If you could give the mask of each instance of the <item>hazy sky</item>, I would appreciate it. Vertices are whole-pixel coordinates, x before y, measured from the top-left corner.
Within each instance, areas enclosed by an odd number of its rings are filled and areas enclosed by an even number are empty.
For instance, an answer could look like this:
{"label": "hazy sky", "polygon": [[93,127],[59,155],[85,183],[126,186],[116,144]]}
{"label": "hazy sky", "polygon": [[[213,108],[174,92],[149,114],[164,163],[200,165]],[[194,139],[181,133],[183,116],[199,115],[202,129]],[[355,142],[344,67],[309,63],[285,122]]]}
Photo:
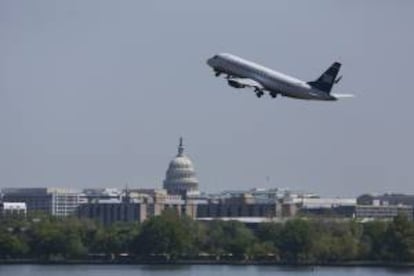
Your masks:
{"label": "hazy sky", "polygon": [[[333,196],[350,196],[368,192],[414,192],[414,128],[413,51],[414,1],[212,1],[83,1],[14,1],[1,0],[0,8],[0,187],[21,186],[115,187],[161,187],[169,161],[175,156],[179,135],[184,136],[186,151],[193,161],[199,177],[201,190],[210,192],[257,187],[287,187]],[[230,52],[307,81],[315,79],[335,60],[342,62],[343,81],[333,89],[338,93],[354,93],[358,97],[335,102],[317,102],[265,97],[259,99],[248,89],[237,90],[229,87],[223,79],[215,78],[204,60],[219,52]]]}

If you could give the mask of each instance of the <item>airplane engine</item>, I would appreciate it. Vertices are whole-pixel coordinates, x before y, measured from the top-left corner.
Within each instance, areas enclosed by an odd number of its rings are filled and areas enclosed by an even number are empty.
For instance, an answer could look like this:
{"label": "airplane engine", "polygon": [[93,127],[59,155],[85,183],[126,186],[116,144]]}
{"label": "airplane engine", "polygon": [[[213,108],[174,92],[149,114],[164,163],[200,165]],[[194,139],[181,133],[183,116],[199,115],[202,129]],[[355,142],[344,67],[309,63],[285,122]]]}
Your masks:
{"label": "airplane engine", "polygon": [[232,86],[230,87],[239,88],[243,88],[246,86],[234,80],[229,79],[228,81],[228,85]]}

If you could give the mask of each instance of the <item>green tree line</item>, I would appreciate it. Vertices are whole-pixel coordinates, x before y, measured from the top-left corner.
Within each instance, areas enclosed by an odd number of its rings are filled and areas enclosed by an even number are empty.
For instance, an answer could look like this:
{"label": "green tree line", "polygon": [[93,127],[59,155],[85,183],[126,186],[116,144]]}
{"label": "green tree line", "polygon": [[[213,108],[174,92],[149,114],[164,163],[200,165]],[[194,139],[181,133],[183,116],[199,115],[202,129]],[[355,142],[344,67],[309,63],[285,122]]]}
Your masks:
{"label": "green tree line", "polygon": [[61,259],[84,259],[97,257],[108,258],[118,258],[123,255],[134,260],[142,260],[160,258],[164,260],[201,259],[261,260],[291,263],[330,263],[352,261],[414,262],[414,223],[399,215],[389,222],[375,221],[361,224],[354,221],[340,221],[296,218],[283,223],[261,223],[254,230],[237,221],[217,221],[201,222],[180,216],[173,212],[165,212],[161,215],[151,218],[142,224],[134,223],[117,223],[107,228],[91,220],[79,219],[74,217],[58,218],[43,216],[24,219],[0,219],[0,259],[36,259],[40,260]]}

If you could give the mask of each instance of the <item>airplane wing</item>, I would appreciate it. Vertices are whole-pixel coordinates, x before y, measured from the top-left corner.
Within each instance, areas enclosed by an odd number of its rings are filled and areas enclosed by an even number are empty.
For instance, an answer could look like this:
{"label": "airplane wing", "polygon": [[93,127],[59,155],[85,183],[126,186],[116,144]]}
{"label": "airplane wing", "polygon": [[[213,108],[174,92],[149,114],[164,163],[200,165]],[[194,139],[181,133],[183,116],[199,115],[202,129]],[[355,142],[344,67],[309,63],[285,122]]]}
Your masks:
{"label": "airplane wing", "polygon": [[254,88],[261,91],[266,89],[260,84],[260,83],[252,79],[244,78],[232,78],[228,79],[229,86],[230,85],[236,88],[240,88],[249,87]]}

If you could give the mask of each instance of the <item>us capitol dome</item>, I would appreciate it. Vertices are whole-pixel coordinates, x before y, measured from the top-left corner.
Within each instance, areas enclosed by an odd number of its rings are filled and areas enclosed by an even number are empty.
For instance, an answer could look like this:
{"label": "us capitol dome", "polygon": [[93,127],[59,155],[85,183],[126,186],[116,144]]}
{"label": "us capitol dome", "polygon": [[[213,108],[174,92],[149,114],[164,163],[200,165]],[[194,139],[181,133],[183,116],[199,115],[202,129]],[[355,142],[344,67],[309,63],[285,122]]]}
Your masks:
{"label": "us capitol dome", "polygon": [[199,193],[198,188],[198,179],[197,181],[195,170],[192,162],[184,153],[183,140],[181,136],[178,148],[178,153],[176,157],[170,162],[166,173],[166,177],[163,184],[165,190],[167,190],[168,194],[179,194],[185,196],[195,195]]}

